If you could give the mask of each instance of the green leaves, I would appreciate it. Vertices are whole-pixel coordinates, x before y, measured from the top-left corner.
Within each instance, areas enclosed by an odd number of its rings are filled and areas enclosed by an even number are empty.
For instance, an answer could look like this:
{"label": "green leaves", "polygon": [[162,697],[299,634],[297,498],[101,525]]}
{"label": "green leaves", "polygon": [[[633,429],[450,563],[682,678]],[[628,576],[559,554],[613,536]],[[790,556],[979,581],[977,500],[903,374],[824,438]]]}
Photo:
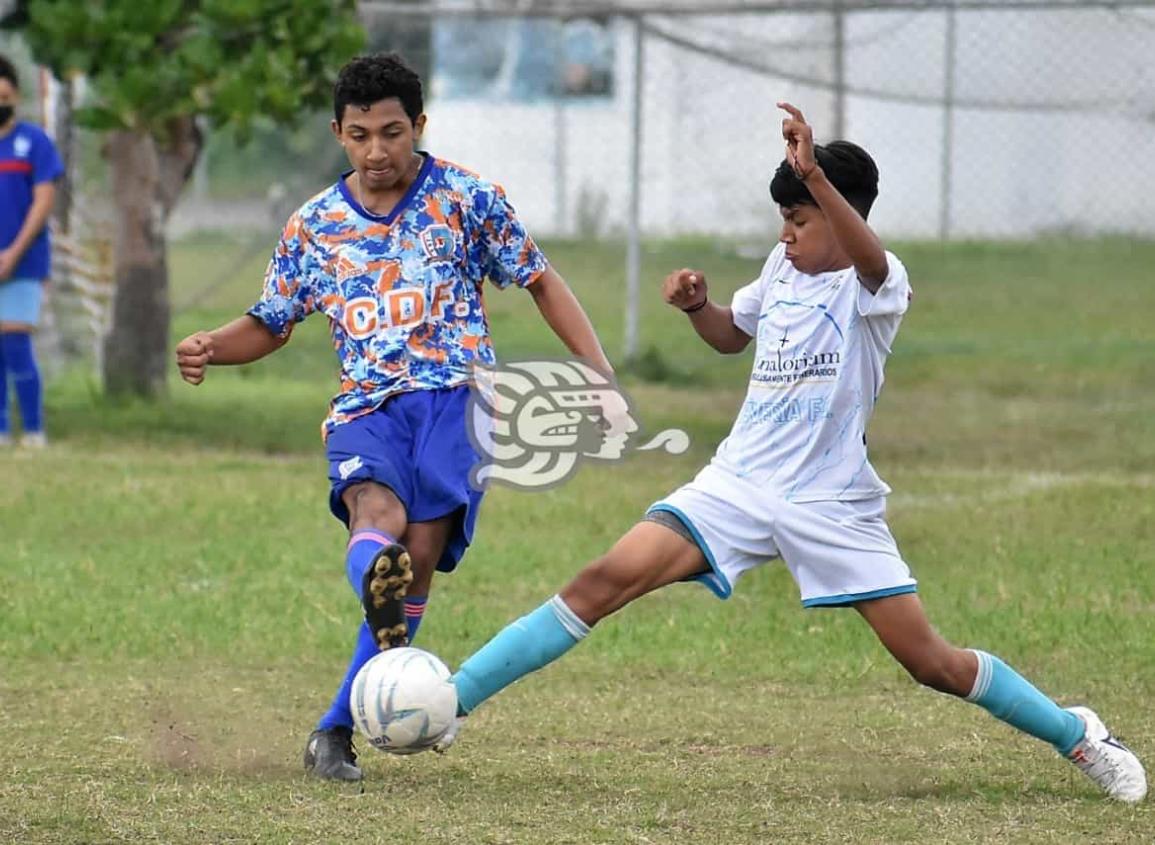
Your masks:
{"label": "green leaves", "polygon": [[26,36],[38,61],[49,66],[60,77],[82,72],[88,78],[90,100],[77,116],[93,129],[106,129],[133,126],[156,134],[173,117],[204,114],[215,126],[232,128],[244,138],[257,118],[291,125],[303,113],[326,102],[336,70],[364,45],[364,33],[356,19],[354,0],[154,0],[105,0],[99,3],[77,3],[72,0],[28,0]]}

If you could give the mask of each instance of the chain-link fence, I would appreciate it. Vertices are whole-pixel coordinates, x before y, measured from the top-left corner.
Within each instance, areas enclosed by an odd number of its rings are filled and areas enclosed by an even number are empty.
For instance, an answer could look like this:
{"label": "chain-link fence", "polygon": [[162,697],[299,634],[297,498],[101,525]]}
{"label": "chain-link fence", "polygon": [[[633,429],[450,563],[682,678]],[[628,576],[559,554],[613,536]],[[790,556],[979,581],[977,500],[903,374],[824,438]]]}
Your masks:
{"label": "chain-link fence", "polygon": [[[631,184],[638,179],[640,228],[647,235],[752,235],[767,227],[768,177],[782,155],[775,100],[788,99],[804,109],[820,139],[852,138],[874,153],[883,177],[876,224],[885,234],[908,237],[1028,237],[1051,231],[1155,233],[1155,3],[857,3],[765,4],[760,10],[691,14],[655,3],[646,15],[556,19],[546,15],[478,18],[445,8],[432,18],[433,63],[430,142],[434,150],[504,182],[534,229],[580,236],[628,226]],[[365,0],[369,22],[381,25],[408,8]],[[635,70],[642,74],[635,101]]]}
{"label": "chain-link fence", "polygon": [[399,20],[428,20],[431,44],[429,148],[505,184],[532,231],[585,238],[623,232],[628,238],[626,355],[636,353],[639,240],[646,236],[711,235],[728,239],[771,239],[779,223],[768,194],[768,179],[784,154],[776,101],[789,100],[805,111],[820,141],[844,136],[871,150],[881,169],[881,192],[871,220],[883,236],[910,238],[1029,238],[1050,234],[1155,236],[1155,2],[843,2],[687,3],[520,5],[518,17],[443,4],[435,12],[382,0],[362,0],[368,26],[385,29]]}
{"label": "chain-link fence", "polygon": [[[803,108],[820,141],[846,136],[872,151],[881,169],[881,193],[871,220],[886,238],[1029,238],[1054,233],[1155,235],[1155,0],[1124,2],[870,0],[686,3],[656,0],[626,4],[580,0],[479,5],[361,0],[370,49],[400,49],[427,80],[427,149],[504,184],[527,225],[537,236],[626,237],[631,246],[626,287],[635,287],[641,238],[698,235],[766,242],[778,226],[766,185],[783,153],[776,100],[788,100]],[[238,245],[238,256],[270,249],[270,234],[292,208],[332,181],[345,162],[322,113],[305,117],[297,131],[261,127],[247,147],[212,131],[200,165],[171,222],[173,235],[204,228],[254,229],[251,245]],[[83,136],[72,146],[81,168],[78,185],[100,186],[98,143]],[[29,70],[28,117],[44,116],[38,89],[44,80],[11,36],[0,44]],[[97,227],[99,189],[77,206]]]}

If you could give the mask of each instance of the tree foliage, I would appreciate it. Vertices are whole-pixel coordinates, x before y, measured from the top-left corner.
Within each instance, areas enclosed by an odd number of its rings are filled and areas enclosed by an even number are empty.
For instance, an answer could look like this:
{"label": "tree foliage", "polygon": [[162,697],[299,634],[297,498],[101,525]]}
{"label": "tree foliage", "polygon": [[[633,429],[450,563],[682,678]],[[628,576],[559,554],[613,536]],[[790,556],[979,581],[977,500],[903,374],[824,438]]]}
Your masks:
{"label": "tree foliage", "polygon": [[258,116],[289,124],[330,97],[333,72],[362,46],[365,34],[355,18],[355,0],[148,0],[108,0],[78,3],[73,0],[28,0],[25,35],[37,60],[49,66],[61,79],[81,73],[88,81],[92,102],[77,118],[96,129],[163,130],[176,116],[205,115],[215,126],[230,127],[244,136]]}
{"label": "tree foliage", "polygon": [[85,78],[88,87],[85,102],[75,112],[77,122],[107,134],[104,154],[108,159],[115,216],[116,287],[110,331],[104,342],[103,380],[109,393],[155,396],[164,391],[168,366],[170,314],[164,226],[203,150],[202,121],[247,138],[258,120],[291,125],[329,100],[335,71],[362,47],[365,35],[357,20],[354,0],[22,0],[5,22],[22,30],[35,58],[62,79]]}

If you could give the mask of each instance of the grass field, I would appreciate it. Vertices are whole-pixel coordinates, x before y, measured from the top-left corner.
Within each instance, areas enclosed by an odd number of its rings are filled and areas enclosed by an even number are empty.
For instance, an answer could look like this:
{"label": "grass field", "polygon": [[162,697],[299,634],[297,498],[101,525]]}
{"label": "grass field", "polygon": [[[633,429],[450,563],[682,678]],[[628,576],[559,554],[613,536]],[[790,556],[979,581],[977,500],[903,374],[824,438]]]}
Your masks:
{"label": "grass field", "polygon": [[[392,758],[366,750],[364,788],[312,782],[300,770],[301,745],[341,674],[358,612],[343,580],[341,529],[328,514],[318,425],[334,379],[324,326],[310,320],[278,356],[250,367],[214,371],[199,391],[174,383],[170,400],[155,406],[105,403],[78,373],[54,382],[48,395],[52,449],[42,454],[0,453],[0,843],[832,843],[1155,842],[1155,809],[1108,804],[1072,766],[973,707],[915,687],[887,657],[852,611],[802,611],[790,577],[777,565],[751,574],[727,603],[689,584],[647,597],[603,625],[572,654],[479,709],[450,755]],[[888,382],[870,431],[874,463],[895,489],[888,516],[938,627],[954,641],[995,651],[1064,703],[1090,703],[1148,762],[1155,754],[1155,331],[1155,244],[1113,241],[900,246],[917,291],[888,368]],[[439,579],[419,642],[455,665],[509,620],[537,606],[709,456],[740,402],[750,355],[721,359],[696,341],[684,319],[659,305],[651,283],[642,313],[646,364],[627,380],[647,432],[677,424],[695,443],[683,457],[638,455],[615,467],[584,467],[568,486],[532,496],[497,488],[486,501],[476,543],[459,573]],[[232,265],[245,246],[208,236],[174,246],[174,302],[184,303],[174,333],[211,326],[240,312],[257,292],[264,257]],[[613,356],[620,350],[621,251],[610,245],[547,244],[548,252],[585,301]],[[717,299],[755,275],[761,262],[706,242],[654,245],[646,254],[647,280],[687,263],[707,271]],[[489,297],[500,352],[559,354],[526,295],[506,293]]]}

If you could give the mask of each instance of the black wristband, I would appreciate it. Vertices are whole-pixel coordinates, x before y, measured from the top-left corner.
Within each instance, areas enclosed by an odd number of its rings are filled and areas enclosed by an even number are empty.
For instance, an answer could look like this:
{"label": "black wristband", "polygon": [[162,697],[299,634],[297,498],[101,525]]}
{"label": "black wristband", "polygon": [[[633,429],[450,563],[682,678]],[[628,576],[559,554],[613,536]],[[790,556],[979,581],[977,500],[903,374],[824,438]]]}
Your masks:
{"label": "black wristband", "polygon": [[694,313],[700,310],[706,306],[709,301],[707,296],[703,301],[689,308],[682,309],[683,313],[690,314]]}

